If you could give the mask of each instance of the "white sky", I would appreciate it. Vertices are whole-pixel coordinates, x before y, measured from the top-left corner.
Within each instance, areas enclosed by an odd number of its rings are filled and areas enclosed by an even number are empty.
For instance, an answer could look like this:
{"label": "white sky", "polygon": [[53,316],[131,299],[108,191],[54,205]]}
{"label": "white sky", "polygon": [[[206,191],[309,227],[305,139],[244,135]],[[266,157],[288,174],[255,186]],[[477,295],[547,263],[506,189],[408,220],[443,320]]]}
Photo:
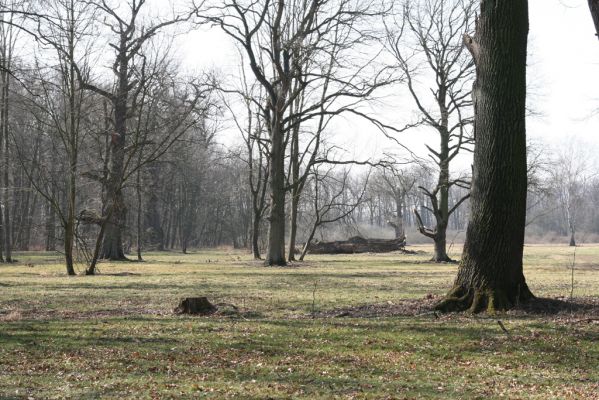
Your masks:
{"label": "white sky", "polygon": [[[530,89],[529,106],[541,115],[528,118],[528,138],[550,145],[554,145],[572,136],[593,146],[599,145],[599,117],[593,116],[593,111],[599,108],[599,41],[594,34],[594,29],[587,5],[587,0],[530,0],[529,83]],[[238,54],[231,41],[218,28],[206,29],[189,34],[182,40],[179,56],[184,66],[193,71],[212,69],[230,73],[238,68]],[[393,149],[394,145],[366,122],[341,121],[336,125],[335,142],[348,150],[348,156],[367,158]],[[436,144],[435,136],[415,132],[402,135],[402,142],[422,154],[424,140]],[[392,119],[397,115],[391,103],[386,111]],[[457,169],[466,168],[470,161],[463,159]]]}

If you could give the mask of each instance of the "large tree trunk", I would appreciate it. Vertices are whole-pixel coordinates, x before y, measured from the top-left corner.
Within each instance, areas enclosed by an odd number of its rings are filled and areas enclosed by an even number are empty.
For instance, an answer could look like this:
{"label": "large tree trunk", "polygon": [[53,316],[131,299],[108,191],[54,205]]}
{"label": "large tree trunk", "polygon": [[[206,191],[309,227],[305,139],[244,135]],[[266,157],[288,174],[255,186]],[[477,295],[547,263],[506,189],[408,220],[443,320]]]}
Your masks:
{"label": "large tree trunk", "polygon": [[458,311],[468,309],[472,312],[506,310],[533,297],[525,281],[522,262],[526,208],[527,178],[525,121],[527,40],[528,30],[528,0],[499,1],[493,0],[481,0],[481,8],[475,38],[465,36],[465,42],[476,61],[477,77],[474,89],[475,119],[475,142],[471,207],[471,218],[468,228],[462,259],[454,287],[437,308],[443,311]]}
{"label": "large tree trunk", "polygon": [[270,191],[271,201],[269,221],[268,242],[267,256],[265,262],[266,265],[277,265],[282,266],[286,265],[285,248],[285,201],[286,193],[285,189],[284,146],[284,138],[279,121],[273,121],[273,127],[271,134]]}
{"label": "large tree trunk", "polygon": [[447,248],[446,231],[447,227],[446,224],[443,228],[439,230],[435,236],[434,241],[434,251],[432,261],[437,262],[452,262],[451,258],[447,255]]}
{"label": "large tree trunk", "polygon": [[592,18],[595,26],[596,32],[596,36],[598,36],[599,38],[599,0],[588,0],[588,2]]}
{"label": "large tree trunk", "polygon": [[111,162],[109,178],[107,185],[107,206],[104,211],[106,215],[111,215],[107,224],[104,238],[99,258],[116,261],[121,260],[127,260],[124,254],[124,250],[122,240],[122,234],[126,219],[126,206],[124,200],[121,186],[122,180],[124,157],[124,133],[120,134],[118,132],[124,130],[124,120],[121,127],[113,137],[113,142],[111,152]]}
{"label": "large tree trunk", "polygon": [[129,69],[127,53],[127,36],[122,36],[117,58],[118,70],[118,88],[113,99],[115,131],[111,137],[109,178],[107,184],[107,206],[104,211],[105,215],[110,215],[106,228],[102,247],[99,258],[113,260],[128,260],[125,256],[122,241],[123,232],[126,221],[126,204],[124,200],[122,188],[124,177],[125,148],[127,131],[129,82]]}

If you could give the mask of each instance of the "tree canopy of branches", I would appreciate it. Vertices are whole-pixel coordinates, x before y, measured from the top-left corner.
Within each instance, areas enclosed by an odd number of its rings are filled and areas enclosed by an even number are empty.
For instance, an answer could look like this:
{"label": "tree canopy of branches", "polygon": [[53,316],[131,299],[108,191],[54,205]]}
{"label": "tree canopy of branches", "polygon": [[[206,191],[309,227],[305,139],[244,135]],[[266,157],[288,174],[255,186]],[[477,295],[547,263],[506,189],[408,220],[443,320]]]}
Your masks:
{"label": "tree canopy of branches", "polygon": [[[255,99],[269,136],[268,140],[270,212],[269,217],[268,249],[265,263],[269,265],[285,265],[287,260],[285,250],[286,221],[285,204],[287,191],[292,190],[292,209],[296,209],[298,199],[312,164],[326,161],[317,159],[323,131],[333,116],[343,113],[361,114],[358,105],[371,96],[376,89],[389,83],[390,79],[385,68],[378,69],[373,56],[356,58],[356,50],[372,42],[366,22],[379,13],[375,2],[347,0],[332,1],[314,0],[306,2],[300,1],[265,0],[254,2],[231,0],[197,13],[205,20],[217,25],[240,45],[248,62],[251,73],[264,90],[265,98]],[[307,140],[306,149],[300,151],[299,131],[309,125],[312,129],[312,137]],[[291,173],[289,180],[285,172],[285,158],[290,145]],[[293,218],[290,247],[294,247],[295,227]],[[350,60],[345,53],[352,48],[354,59]],[[299,172],[302,159],[305,164],[303,175]]]}
{"label": "tree canopy of branches", "polygon": [[[463,35],[470,31],[474,22],[474,2],[469,0],[424,0],[407,3],[401,7],[399,20],[393,19],[391,25],[387,24],[387,46],[397,63],[398,68],[406,78],[407,89],[419,113],[420,120],[404,128],[428,127],[437,132],[439,140],[439,147],[426,146],[438,172],[438,180],[432,188],[420,187],[430,200],[431,207],[425,207],[435,218],[435,228],[426,228],[418,211],[415,210],[422,234],[432,239],[435,245],[433,259],[437,262],[452,261],[447,254],[447,242],[446,233],[451,214],[468,198],[469,193],[450,205],[450,190],[453,185],[467,187],[469,182],[461,177],[450,177],[450,164],[463,150],[470,150],[472,139],[468,128],[471,123],[471,90],[474,64],[462,42]],[[423,84],[419,75],[428,75]],[[431,87],[423,86],[429,81],[434,83]]]}

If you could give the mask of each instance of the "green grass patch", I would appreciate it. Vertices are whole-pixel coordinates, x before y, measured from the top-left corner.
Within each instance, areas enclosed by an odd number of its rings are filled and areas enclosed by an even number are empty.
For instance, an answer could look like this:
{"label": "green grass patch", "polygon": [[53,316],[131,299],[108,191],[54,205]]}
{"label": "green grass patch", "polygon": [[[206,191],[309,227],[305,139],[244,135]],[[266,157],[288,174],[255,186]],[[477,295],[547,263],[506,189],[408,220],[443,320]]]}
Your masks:
{"label": "green grass patch", "polygon": [[[456,315],[436,319],[432,315],[359,318],[311,318],[311,313],[376,304],[394,304],[443,294],[451,285],[457,266],[450,264],[430,264],[430,247],[421,246],[417,255],[401,254],[311,257],[308,261],[285,268],[268,268],[252,261],[246,253],[223,250],[202,251],[187,255],[172,253],[149,253],[144,263],[101,263],[99,276],[67,278],[58,255],[46,253],[18,253],[19,265],[0,265],[0,399],[99,399],[238,398],[273,399],[532,398],[596,398],[599,391],[599,325],[593,321],[580,321],[576,318],[504,314],[493,318]],[[528,245],[525,250],[525,273],[532,291],[540,297],[570,296],[572,248]],[[574,293],[576,297],[599,297],[599,246],[577,248]],[[240,314],[203,317],[174,316],[171,311],[182,297],[207,296],[214,303],[229,303],[238,306]],[[510,333],[503,332],[496,320],[501,319]]]}

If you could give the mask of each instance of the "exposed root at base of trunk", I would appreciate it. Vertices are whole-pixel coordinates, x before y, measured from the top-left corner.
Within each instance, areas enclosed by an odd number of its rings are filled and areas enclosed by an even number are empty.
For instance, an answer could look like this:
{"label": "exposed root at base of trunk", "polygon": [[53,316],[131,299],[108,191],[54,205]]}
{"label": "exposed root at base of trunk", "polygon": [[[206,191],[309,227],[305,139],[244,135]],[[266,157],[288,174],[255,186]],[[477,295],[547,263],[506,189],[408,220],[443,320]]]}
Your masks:
{"label": "exposed root at base of trunk", "polygon": [[506,311],[518,306],[518,305],[534,298],[534,297],[526,285],[521,290],[515,290],[511,293],[501,289],[487,288],[466,288],[462,286],[457,286],[452,289],[442,301],[435,306],[435,310],[442,312],[460,312],[467,311],[474,314],[484,312],[491,314],[501,311]]}

